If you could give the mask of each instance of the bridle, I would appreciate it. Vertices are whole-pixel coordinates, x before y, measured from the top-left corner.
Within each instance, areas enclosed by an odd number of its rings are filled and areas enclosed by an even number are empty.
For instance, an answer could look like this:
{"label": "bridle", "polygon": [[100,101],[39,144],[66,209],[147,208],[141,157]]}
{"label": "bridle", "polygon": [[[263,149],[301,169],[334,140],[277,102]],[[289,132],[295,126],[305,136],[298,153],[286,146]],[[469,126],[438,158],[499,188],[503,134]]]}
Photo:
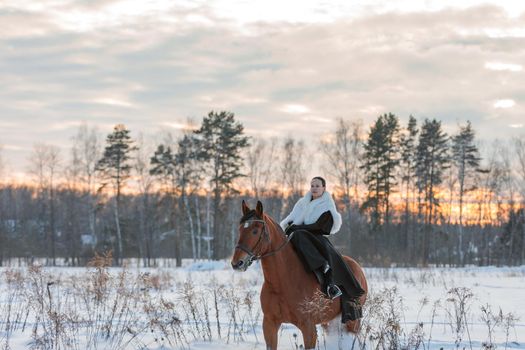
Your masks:
{"label": "bridle", "polygon": [[287,236],[284,242],[276,249],[265,254],[256,254],[255,252],[263,240],[264,237],[271,246],[271,238],[267,230],[266,221],[261,219],[251,219],[243,222],[239,225],[245,225],[245,229],[249,227],[248,223],[257,222],[263,222],[263,228],[255,245],[251,248],[241,243],[236,245],[235,249],[241,250],[248,254],[248,258],[246,262],[247,266],[250,266],[254,261],[262,259],[276,254],[286,246],[289,242],[293,236],[293,232]]}

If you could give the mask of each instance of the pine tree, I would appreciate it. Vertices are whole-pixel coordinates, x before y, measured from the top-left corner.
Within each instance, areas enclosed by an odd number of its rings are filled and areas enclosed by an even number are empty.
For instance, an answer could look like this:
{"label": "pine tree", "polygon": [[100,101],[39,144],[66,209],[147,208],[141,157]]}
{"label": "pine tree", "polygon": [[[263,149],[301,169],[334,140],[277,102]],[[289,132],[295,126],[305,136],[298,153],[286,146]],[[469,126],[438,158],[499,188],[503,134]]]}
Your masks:
{"label": "pine tree", "polygon": [[226,191],[233,191],[232,185],[234,180],[245,175],[241,173],[242,160],[241,151],[249,145],[248,137],[243,135],[244,128],[240,122],[235,121],[234,114],[226,111],[217,112],[211,111],[203,120],[200,128],[194,131],[197,153],[197,158],[204,161],[208,164],[208,169],[210,177],[210,183],[214,194],[213,207],[213,258],[216,259],[222,258],[225,254],[225,239],[220,237],[220,227],[221,213],[220,209],[221,199],[221,194]]}
{"label": "pine tree", "polygon": [[416,155],[416,170],[417,184],[420,194],[424,196],[425,214],[424,220],[426,225],[423,240],[423,263],[426,265],[429,253],[429,238],[431,226],[435,215],[435,208],[439,205],[439,201],[436,197],[438,186],[442,183],[444,170],[449,167],[448,140],[448,136],[443,131],[441,127],[441,122],[435,119],[431,120],[425,119],[420,132]]}
{"label": "pine tree", "polygon": [[410,192],[415,178],[416,162],[416,147],[417,135],[419,131],[417,128],[417,120],[411,115],[406,129],[401,135],[400,140],[400,151],[401,155],[400,164],[400,175],[402,183],[404,186],[405,205],[404,212],[404,239],[403,245],[406,249],[409,243],[408,232],[410,209]]}
{"label": "pine tree", "polygon": [[175,174],[175,156],[171,148],[162,144],[158,146],[150,160],[151,167],[150,170],[150,174],[155,176],[162,181],[163,185],[167,188],[169,192],[173,193],[175,188],[176,179]]}
{"label": "pine tree", "polygon": [[130,176],[131,170],[130,159],[131,161],[131,153],[137,149],[133,144],[133,141],[129,135],[130,131],[122,124],[118,124],[114,128],[113,132],[107,136],[106,141],[107,145],[104,150],[104,154],[97,164],[97,170],[100,174],[101,180],[101,186],[99,191],[110,185],[112,186],[115,200],[114,210],[117,238],[117,247],[118,251],[116,257],[117,264],[123,258],[123,243],[120,218],[121,192]]}
{"label": "pine tree", "polygon": [[463,212],[464,196],[468,191],[476,190],[472,180],[474,173],[479,170],[480,159],[477,147],[474,143],[475,134],[469,120],[465,126],[460,126],[460,132],[452,138],[452,158],[457,171],[457,178],[459,186],[459,244],[458,248],[460,264],[464,265],[463,242]]}
{"label": "pine tree", "polygon": [[380,116],[371,128],[365,145],[364,162],[361,168],[364,169],[365,177],[364,181],[368,188],[367,199],[361,208],[366,209],[371,209],[371,214],[372,228],[374,230],[384,223],[388,224],[390,217],[390,203],[389,198],[396,184],[395,177],[395,170],[399,163],[398,147],[399,139],[399,119],[393,114],[389,113]]}

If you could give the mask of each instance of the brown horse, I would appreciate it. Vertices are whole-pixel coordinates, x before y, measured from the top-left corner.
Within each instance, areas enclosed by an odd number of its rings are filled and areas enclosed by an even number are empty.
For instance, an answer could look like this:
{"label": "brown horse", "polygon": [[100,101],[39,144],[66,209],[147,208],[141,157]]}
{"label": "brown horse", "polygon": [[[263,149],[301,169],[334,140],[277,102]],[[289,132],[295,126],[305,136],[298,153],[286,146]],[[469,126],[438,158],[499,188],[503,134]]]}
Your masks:
{"label": "brown horse", "polygon": [[[291,323],[300,329],[303,335],[305,349],[314,349],[317,341],[316,324],[326,323],[338,316],[341,311],[339,298],[332,300],[322,297],[319,284],[313,274],[306,271],[294,249],[279,225],[270,216],[263,213],[262,203],[258,201],[255,210],[251,210],[243,200],[242,205],[243,216],[239,229],[239,239],[231,263],[235,270],[246,271],[253,261],[260,259],[264,276],[264,281],[261,291],[261,305],[264,316],[263,321],[263,330],[267,349],[276,350],[278,342],[278,331],[282,323]],[[364,272],[358,263],[351,258],[344,256],[345,261],[366,292],[359,300],[362,306],[366,299],[368,288]],[[311,312],[308,308],[308,301],[314,301],[319,295],[325,302],[322,312]],[[360,320],[346,322],[346,327],[349,332],[357,333],[360,326]]]}

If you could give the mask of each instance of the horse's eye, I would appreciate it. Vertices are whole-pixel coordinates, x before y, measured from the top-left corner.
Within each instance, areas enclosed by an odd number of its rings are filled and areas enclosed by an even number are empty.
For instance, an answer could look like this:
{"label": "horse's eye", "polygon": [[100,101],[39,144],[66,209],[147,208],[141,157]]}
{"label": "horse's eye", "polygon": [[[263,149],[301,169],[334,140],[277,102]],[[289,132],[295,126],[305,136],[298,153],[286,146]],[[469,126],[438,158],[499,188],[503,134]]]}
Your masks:
{"label": "horse's eye", "polygon": [[257,234],[257,229],[253,229],[252,232],[252,234],[255,234],[253,235]]}

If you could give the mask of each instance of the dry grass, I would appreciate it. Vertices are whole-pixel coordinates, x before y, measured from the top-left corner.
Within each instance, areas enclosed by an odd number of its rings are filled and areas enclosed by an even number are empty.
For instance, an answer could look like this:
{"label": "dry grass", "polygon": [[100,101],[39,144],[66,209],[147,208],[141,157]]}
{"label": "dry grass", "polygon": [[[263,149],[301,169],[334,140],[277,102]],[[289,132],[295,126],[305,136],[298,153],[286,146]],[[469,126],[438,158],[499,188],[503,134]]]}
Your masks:
{"label": "dry grass", "polygon": [[[236,286],[228,287],[213,280],[205,286],[195,286],[189,279],[178,284],[170,272],[150,273],[131,273],[126,267],[111,271],[113,255],[109,252],[92,258],[87,268],[77,275],[64,277],[58,274],[52,275],[40,265],[33,265],[24,270],[9,269],[3,272],[1,287],[3,301],[0,305],[0,349],[11,349],[14,336],[27,339],[29,349],[142,349],[167,347],[188,350],[193,341],[242,341],[247,333],[257,334],[256,328],[260,324],[261,314],[256,301],[258,294],[252,290],[240,289]],[[221,334],[225,329],[227,336]]]}
{"label": "dry grass", "polygon": [[[165,271],[138,273],[125,268],[111,269],[113,258],[111,253],[95,256],[87,268],[74,275],[70,274],[63,275],[57,270],[48,270],[36,264],[25,269],[7,269],[2,273],[0,287],[2,298],[0,305],[0,350],[13,349],[14,339],[24,338],[27,349],[143,349],[156,348],[189,349],[193,342],[211,342],[228,343],[245,341],[249,336],[260,342],[262,312],[258,303],[258,279],[240,280],[234,283],[220,283],[215,277],[197,285],[191,279],[177,280],[175,273]],[[353,346],[357,349],[401,349],[405,350],[428,349],[433,338],[433,332],[437,325],[446,325],[458,348],[471,348],[473,343],[469,333],[474,314],[481,315],[479,319],[487,330],[487,338],[482,340],[484,349],[495,349],[496,343],[507,348],[518,318],[486,303],[475,313],[473,301],[475,297],[469,288],[446,288],[442,300],[420,299],[416,324],[405,324],[405,302],[400,291],[396,287],[373,290],[363,308],[362,330]],[[453,285],[453,281],[443,281],[441,275],[430,270],[419,273],[399,274],[394,271],[385,270],[376,272],[378,278],[404,282],[413,286]],[[327,310],[330,302],[321,292],[305,302],[301,305],[311,317],[320,318]],[[301,338],[300,333],[290,341],[300,347]],[[422,314],[431,315],[428,319],[420,319]],[[321,342],[317,349],[327,349]],[[325,334],[320,334],[319,340],[326,339]],[[499,340],[495,335],[498,329]]]}

